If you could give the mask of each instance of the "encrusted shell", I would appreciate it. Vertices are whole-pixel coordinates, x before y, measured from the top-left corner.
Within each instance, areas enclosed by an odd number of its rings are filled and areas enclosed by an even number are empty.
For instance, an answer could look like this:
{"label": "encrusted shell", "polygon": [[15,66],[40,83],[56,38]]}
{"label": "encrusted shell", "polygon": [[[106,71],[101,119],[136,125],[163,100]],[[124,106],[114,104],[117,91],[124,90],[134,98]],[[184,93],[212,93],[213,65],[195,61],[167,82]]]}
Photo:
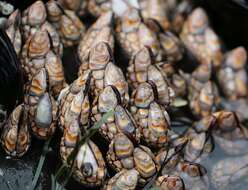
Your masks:
{"label": "encrusted shell", "polygon": [[238,118],[234,112],[222,111],[221,111],[214,113],[214,114],[217,119],[216,125],[213,135],[214,133],[214,139],[217,144],[228,154],[233,155],[238,155],[242,154],[247,153],[246,149],[248,136],[248,130],[243,126],[241,124]]}
{"label": "encrusted shell", "polygon": [[7,122],[4,126],[2,134],[1,139],[2,146],[6,153],[14,157],[20,157],[24,155],[28,150],[30,146],[31,141],[31,137],[28,128],[24,105],[22,104],[18,106],[17,106],[11,114]]}
{"label": "encrusted shell", "polygon": [[83,0],[59,0],[58,2],[60,3],[63,8],[71,10],[75,12],[78,16],[82,16],[84,15],[86,11],[86,7],[88,3],[87,1]]}
{"label": "encrusted shell", "polygon": [[[108,0],[106,1],[92,0],[87,2],[87,9],[89,12],[91,14],[96,17],[97,17],[106,12],[112,9],[112,1],[108,1]],[[118,3],[120,3],[119,1]]]}
{"label": "encrusted shell", "polygon": [[46,22],[47,15],[45,6],[43,2],[39,0],[35,2],[24,11],[22,15],[22,22],[23,28],[22,26],[24,40],[26,40],[28,39],[30,35],[32,35],[37,31],[40,26]]}

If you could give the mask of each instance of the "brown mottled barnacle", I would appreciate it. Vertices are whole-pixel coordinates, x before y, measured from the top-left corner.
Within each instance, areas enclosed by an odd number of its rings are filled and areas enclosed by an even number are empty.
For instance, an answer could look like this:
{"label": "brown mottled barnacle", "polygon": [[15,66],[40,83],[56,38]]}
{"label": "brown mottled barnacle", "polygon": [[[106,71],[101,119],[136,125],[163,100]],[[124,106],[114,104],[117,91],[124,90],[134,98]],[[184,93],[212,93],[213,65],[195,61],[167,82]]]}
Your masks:
{"label": "brown mottled barnacle", "polygon": [[162,171],[162,175],[167,174],[175,170],[175,169],[181,158],[181,154],[180,152],[176,153],[176,147],[175,147],[168,148],[161,148],[157,154],[155,158],[157,163],[159,164],[159,168],[160,166],[161,168],[166,159],[167,162],[165,166],[163,166]]}
{"label": "brown mottled barnacle", "polygon": [[129,135],[137,141],[139,142],[140,136],[140,132],[132,116],[126,108],[124,103],[121,101],[121,97],[117,89],[113,86],[108,86],[104,88],[104,90],[100,94],[92,110],[93,116],[93,120],[97,122],[98,121],[100,120],[103,114],[111,110],[114,110],[114,114],[113,116],[108,118],[108,121],[104,124],[103,124],[99,130],[99,131],[103,137],[109,141],[111,141],[117,133],[122,132]]}
{"label": "brown mottled barnacle", "polygon": [[234,112],[224,111],[221,111],[214,113],[214,115],[217,119],[217,123],[214,131],[213,132],[214,139],[217,144],[228,154],[233,155],[238,155],[242,154],[247,153],[247,149],[246,148],[248,144],[248,132],[247,128],[242,125]]}
{"label": "brown mottled barnacle", "polygon": [[155,187],[159,188],[161,190],[183,190],[185,189],[183,180],[178,176],[174,175],[176,176],[170,175],[164,175],[159,177],[158,177],[155,182]]}
{"label": "brown mottled barnacle", "polygon": [[167,13],[166,8],[167,10],[167,5],[166,1],[160,0],[140,0],[139,5],[140,3],[141,13],[143,18],[146,19],[153,19],[157,21],[162,27],[164,30],[168,30],[170,28],[170,24]]}
{"label": "brown mottled barnacle", "polygon": [[55,52],[61,56],[62,56],[63,50],[63,46],[61,42],[61,40],[58,33],[54,27],[47,21],[47,14],[45,6],[43,2],[41,1],[37,1],[34,3],[23,12],[21,22],[22,22],[23,40],[26,42],[32,36],[39,31],[44,31],[48,32],[51,37],[52,44],[53,44],[52,48]]}
{"label": "brown mottled barnacle", "polygon": [[10,15],[6,23],[6,28],[5,30],[13,45],[17,55],[19,55],[20,52],[22,47],[22,38],[20,29],[21,19],[20,11],[18,10],[16,10]]}
{"label": "brown mottled barnacle", "polygon": [[60,109],[59,110],[59,124],[61,128],[62,129],[63,129],[67,128],[74,119],[77,119],[80,123],[80,124],[84,129],[81,130],[85,130],[88,125],[89,119],[90,110],[89,93],[89,86],[90,76],[91,78],[90,72],[88,72],[81,76],[76,80],[69,86],[62,90],[58,99]]}
{"label": "brown mottled barnacle", "polygon": [[45,23],[46,21],[47,15],[45,6],[43,2],[43,1],[38,0],[27,8],[22,14],[22,26],[24,36],[24,40],[27,40],[31,34],[32,36],[36,31],[40,29],[41,25]]}
{"label": "brown mottled barnacle", "polygon": [[117,23],[116,32],[117,39],[120,44],[123,50],[129,58],[135,53],[145,46],[150,47],[154,55],[154,57],[161,57],[159,54],[159,49],[160,45],[158,40],[156,34],[151,30],[142,22],[141,18],[137,9],[131,8],[126,10],[124,14],[119,18],[119,22]]}
{"label": "brown mottled barnacle", "polygon": [[3,129],[1,139],[2,146],[6,153],[11,156],[16,157],[20,157],[24,155],[28,150],[30,146],[31,141],[30,134],[28,128],[24,106],[22,103],[21,105],[17,106],[14,110],[9,117],[8,121],[6,123],[3,127]]}
{"label": "brown mottled barnacle", "polygon": [[111,49],[114,50],[114,44],[113,25],[113,13],[111,12],[107,12],[103,14],[102,14],[92,26],[88,29],[86,33],[81,39],[79,43],[78,50],[78,54],[81,64],[85,64],[83,63],[87,61],[90,49],[100,42],[104,42],[108,43]]}
{"label": "brown mottled barnacle", "polygon": [[135,190],[138,183],[139,175],[139,173],[134,169],[127,170],[123,169],[110,179],[104,187],[103,189],[106,190],[122,189],[129,190]]}
{"label": "brown mottled barnacle", "polygon": [[50,40],[52,44],[51,48],[55,53],[61,57],[62,57],[63,53],[63,45],[60,38],[59,34],[55,28],[55,27],[50,24],[49,22],[45,22],[41,27],[40,30],[43,31],[47,31],[50,37]]}
{"label": "brown mottled barnacle", "polygon": [[50,0],[46,5],[48,17],[48,19],[58,31],[59,34],[62,42],[65,47],[72,46],[78,44],[82,34],[85,30],[85,27],[81,21],[76,15],[73,11],[68,10],[64,10],[56,1],[52,0]]}
{"label": "brown mottled barnacle", "polygon": [[113,53],[109,45],[105,42],[99,42],[93,47],[91,49],[88,56],[88,61],[81,64],[79,74],[80,75],[90,70],[92,73],[92,79],[91,83],[93,88],[93,97],[96,98],[98,97],[100,92],[107,86],[110,85],[115,86],[118,90],[121,96],[122,102],[123,100],[125,104],[128,104],[129,99],[128,88],[128,84],[121,69],[117,67],[114,63],[114,60]]}
{"label": "brown mottled barnacle", "polygon": [[214,143],[211,135],[210,132],[202,132],[198,133],[193,129],[195,128],[189,128],[186,133],[185,135],[187,136],[188,140],[184,150],[184,159],[191,162],[199,162],[202,160],[213,151],[214,147]]}
{"label": "brown mottled barnacle", "polygon": [[170,125],[170,119],[168,114],[164,107],[157,103],[156,96],[156,89],[153,89],[152,85],[148,83],[141,83],[133,93],[132,98],[132,103],[131,110],[134,117],[141,132],[142,139],[146,142],[148,146],[159,147],[166,146],[168,139],[167,135],[167,131]]}
{"label": "brown mottled barnacle", "polygon": [[214,147],[214,143],[213,138],[211,133],[212,131],[216,126],[216,117],[212,115],[204,117],[202,119],[194,124],[193,128],[189,128],[186,132],[185,135],[188,140],[188,141],[184,149],[184,159],[191,162],[199,162],[206,158],[207,155],[213,151]]}
{"label": "brown mottled barnacle", "polygon": [[209,115],[216,110],[217,107],[220,102],[220,100],[218,90],[214,82],[211,81],[212,69],[212,64],[203,64],[198,66],[196,70],[192,73],[192,77],[189,77],[189,79],[186,79],[188,84],[188,91],[189,89],[188,98],[190,103],[190,107],[195,116],[200,117],[208,116]]}
{"label": "brown mottled barnacle", "polygon": [[129,63],[128,71],[127,75],[128,81],[132,88],[137,88],[137,86],[141,83],[151,81],[154,83],[157,89],[158,93],[158,99],[159,103],[166,105],[168,105],[171,103],[174,96],[174,92],[172,88],[169,86],[166,75],[159,67],[154,64],[153,65],[153,60],[151,52],[149,48],[145,47],[144,47],[138,51],[132,58]]}
{"label": "brown mottled barnacle", "polygon": [[202,165],[195,163],[184,161],[180,162],[177,166],[177,169],[182,172],[186,174],[187,176],[191,177],[195,177],[199,176],[200,177],[206,175],[207,171]]}
{"label": "brown mottled barnacle", "polygon": [[168,64],[172,65],[179,61],[183,58],[184,50],[183,44],[180,40],[176,35],[169,31],[164,31],[161,27],[156,21],[151,19],[148,19],[144,21],[147,27],[154,33],[155,33],[159,42],[160,47],[158,55],[155,58],[156,64],[160,66],[164,71],[166,74],[168,69]]}
{"label": "brown mottled barnacle", "polygon": [[209,189],[209,179],[207,173],[207,171],[202,165],[195,163],[185,161],[181,161],[177,166],[177,172],[184,182],[185,186],[185,189],[193,189],[191,190],[201,189],[205,190]]}
{"label": "brown mottled barnacle", "polygon": [[[102,154],[96,144],[90,140],[87,142],[80,146],[76,156],[74,164],[72,169],[73,171],[72,175],[75,180],[84,185],[89,187],[93,187],[102,185],[105,179],[106,175],[106,169],[105,162],[103,158]],[[72,120],[70,124],[64,131],[60,146],[60,154],[63,162],[66,162],[68,157],[75,148],[77,143],[80,139],[80,129],[79,125],[78,120]]]}
{"label": "brown mottled barnacle", "polygon": [[28,120],[30,123],[31,130],[33,134],[37,137],[41,139],[48,139],[55,132],[56,124],[57,105],[56,102],[53,97],[49,94],[47,90],[48,86],[47,81],[47,74],[44,68],[37,72],[31,80],[30,84],[27,85],[27,93],[25,99],[25,108],[27,108],[28,112]]}
{"label": "brown mottled barnacle", "polygon": [[212,62],[215,67],[219,67],[221,64],[223,55],[222,54],[220,41],[218,37],[210,27],[208,22],[208,18],[205,12],[202,8],[196,8],[189,16],[187,20],[184,24],[183,29],[180,36],[185,45],[198,60],[200,63],[204,64],[208,64]]}
{"label": "brown mottled barnacle", "polygon": [[202,165],[195,163],[185,161],[181,161],[177,166],[177,171],[174,172],[179,175],[182,179],[183,180],[185,185],[185,189],[189,189],[196,190],[198,189],[207,190],[209,189],[209,179],[207,173],[207,171]]}
{"label": "brown mottled barnacle", "polygon": [[86,12],[87,1],[83,0],[60,0],[58,1],[64,9],[67,9],[73,11],[79,16],[83,16]]}
{"label": "brown mottled barnacle", "polygon": [[113,169],[117,171],[121,171],[123,169],[136,169],[140,175],[139,182],[142,186],[143,185],[150,179],[155,175],[158,169],[158,165],[155,160],[154,156],[150,149],[144,146],[140,145],[135,146],[131,140],[125,135],[122,133],[118,133],[115,137],[111,142],[109,146],[109,150],[107,153],[107,160],[109,164]]}
{"label": "brown mottled barnacle", "polygon": [[192,96],[190,100],[190,106],[192,110],[195,115],[201,117],[208,116],[215,111],[220,101],[217,88],[215,84],[213,82],[209,81],[210,82],[205,83],[202,88],[199,92],[196,91],[192,93]]}
{"label": "brown mottled barnacle", "polygon": [[218,73],[218,80],[222,89],[223,92],[228,99],[232,100],[236,100],[239,98],[246,97],[248,93],[247,88],[247,83],[248,79],[247,74],[245,70],[245,66],[247,61],[247,54],[246,50],[242,47],[238,47],[225,54],[224,60]]}
{"label": "brown mottled barnacle", "polygon": [[200,120],[194,124],[194,129],[197,133],[206,132],[213,130],[216,127],[217,119],[212,113],[212,115],[204,117]]}
{"label": "brown mottled barnacle", "polygon": [[49,33],[46,31],[37,31],[36,33],[27,40],[23,48],[21,55],[21,62],[25,72],[29,79],[30,80],[40,69],[45,68],[48,76],[47,75],[49,82],[49,89],[51,89],[52,95],[56,98],[58,95],[61,89],[66,85],[65,81],[63,68],[61,58],[51,50],[52,43],[49,38]]}
{"label": "brown mottled barnacle", "polygon": [[96,17],[100,16],[103,13],[107,12],[112,9],[112,1],[110,0],[91,0],[87,2],[87,9],[91,15],[95,16]]}

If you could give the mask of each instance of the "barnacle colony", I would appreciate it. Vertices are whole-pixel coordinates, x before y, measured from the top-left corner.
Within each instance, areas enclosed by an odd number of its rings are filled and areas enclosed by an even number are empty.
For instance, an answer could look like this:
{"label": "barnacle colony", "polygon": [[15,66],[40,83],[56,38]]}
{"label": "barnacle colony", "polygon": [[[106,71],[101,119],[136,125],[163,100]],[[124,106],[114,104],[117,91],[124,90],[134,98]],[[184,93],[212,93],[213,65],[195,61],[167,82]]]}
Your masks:
{"label": "barnacle colony", "polygon": [[[38,0],[24,10],[16,10],[8,17],[4,29],[6,33],[0,32],[0,54],[0,85],[6,85],[10,70],[5,68],[8,63],[16,64],[14,68],[23,73],[23,82],[24,90],[12,108],[6,111],[0,105],[0,113],[9,117],[1,119],[1,144],[5,152],[12,157],[21,157],[27,153],[31,146],[31,140],[37,138],[44,141],[55,137],[60,140],[58,154],[63,166],[68,167],[70,175],[77,181],[80,188],[99,187],[107,190],[116,189],[131,190],[154,187],[167,190],[210,189],[210,183],[216,187],[227,186],[230,181],[236,183],[240,177],[247,176],[246,157],[247,152],[248,132],[243,123],[244,119],[231,110],[222,108],[225,102],[242,100],[247,103],[247,75],[246,71],[247,53],[243,46],[224,52],[222,41],[212,28],[206,12],[200,7],[194,8],[189,0],[179,3],[175,1],[147,0],[106,0],[102,1],[96,0],[51,0],[46,3]],[[212,171],[204,167],[204,162],[214,150],[215,144],[228,155],[234,155],[238,158],[228,158],[215,164]],[[75,58],[75,62],[70,59],[69,67],[77,67],[76,76],[72,82],[66,81],[65,57],[68,51],[73,49],[75,53],[71,57]],[[102,118],[110,111],[114,112],[102,123]],[[181,132],[175,126],[184,127]],[[94,135],[88,133],[94,129]],[[233,167],[226,167],[231,163]]]}

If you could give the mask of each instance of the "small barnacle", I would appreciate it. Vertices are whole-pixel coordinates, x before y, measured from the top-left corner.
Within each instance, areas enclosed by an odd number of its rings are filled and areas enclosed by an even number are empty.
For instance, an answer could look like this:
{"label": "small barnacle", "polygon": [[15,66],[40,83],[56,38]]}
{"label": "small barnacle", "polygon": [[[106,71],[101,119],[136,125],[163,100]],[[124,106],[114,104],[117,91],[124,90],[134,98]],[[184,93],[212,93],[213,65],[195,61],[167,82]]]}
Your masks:
{"label": "small barnacle", "polygon": [[178,176],[174,175],[176,176],[170,175],[162,175],[164,176],[160,176],[156,179],[155,183],[155,187],[157,187],[162,190],[183,190],[185,189],[183,180]]}
{"label": "small barnacle", "polygon": [[213,134],[215,142],[228,154],[231,155],[238,155],[242,154],[247,153],[247,151],[245,147],[247,147],[248,141],[248,129],[243,126],[234,112],[225,111],[221,110],[223,111],[216,112],[212,114],[216,117],[216,126],[214,129]]}

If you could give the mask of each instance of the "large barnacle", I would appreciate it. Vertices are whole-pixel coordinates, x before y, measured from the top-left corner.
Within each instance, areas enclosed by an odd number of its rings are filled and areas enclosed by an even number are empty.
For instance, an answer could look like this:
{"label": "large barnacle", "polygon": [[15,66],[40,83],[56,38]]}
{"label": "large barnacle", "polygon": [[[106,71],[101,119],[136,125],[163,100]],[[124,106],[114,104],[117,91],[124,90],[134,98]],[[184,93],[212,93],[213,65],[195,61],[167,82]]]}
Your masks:
{"label": "large barnacle", "polygon": [[114,138],[116,134],[121,132],[127,134],[138,141],[139,142],[140,137],[140,133],[135,122],[133,117],[125,106],[121,99],[120,93],[118,91],[116,87],[112,86],[108,86],[104,88],[104,89],[100,94],[96,102],[93,106],[92,112],[94,121],[99,121],[103,115],[104,114],[111,110],[114,110],[114,115],[108,118],[108,121],[104,124],[103,124],[99,130],[102,135],[109,141],[110,141]]}
{"label": "large barnacle", "polygon": [[171,103],[172,99],[174,96],[174,92],[170,86],[169,86],[166,75],[160,68],[153,63],[153,58],[150,49],[146,47],[144,47],[138,51],[132,58],[129,63],[127,78],[129,83],[133,89],[138,87],[137,86],[141,83],[151,81],[154,83],[157,89],[158,93],[158,101],[162,104],[168,105]]}
{"label": "large barnacle", "polygon": [[248,77],[246,72],[245,67],[247,59],[247,55],[246,50],[242,47],[238,47],[225,54],[224,60],[218,73],[218,79],[221,88],[226,97],[231,100],[237,100],[237,99],[242,97],[246,97],[248,93],[247,88]]}
{"label": "large barnacle", "polygon": [[49,86],[48,88],[52,90],[52,95],[56,98],[61,90],[66,84],[65,81],[63,68],[61,59],[57,54],[52,51],[52,42],[50,41],[50,37],[48,32],[46,31],[37,31],[34,35],[29,37],[24,46],[21,55],[21,59],[22,65],[27,76],[28,76],[29,80],[41,69],[45,68],[45,71],[47,75],[47,79],[49,82]]}
{"label": "large barnacle", "polygon": [[115,86],[119,92],[121,96],[121,98],[127,105],[129,98],[128,89],[128,85],[121,69],[114,64],[114,59],[112,49],[111,49],[109,44],[105,42],[100,42],[90,49],[88,57],[88,61],[81,64],[80,69],[80,75],[81,75],[89,70],[92,71],[92,78],[91,83],[93,91],[93,96],[94,98],[98,97],[99,94],[106,86],[111,85]]}
{"label": "large barnacle", "polygon": [[8,120],[4,126],[3,127],[3,131],[1,136],[1,140],[2,146],[6,153],[14,157],[20,157],[24,155],[28,150],[30,146],[31,140],[31,138],[28,127],[27,118],[26,112],[23,104],[22,104],[18,106],[17,106],[13,112],[11,114]]}
{"label": "large barnacle", "polygon": [[158,165],[155,160],[154,156],[150,149],[142,145],[139,145],[135,146],[131,140],[125,135],[122,133],[118,133],[115,137],[111,142],[109,146],[109,150],[107,154],[107,158],[108,162],[113,169],[117,171],[121,171],[123,169],[136,169],[140,175],[139,183],[143,185],[150,179],[155,175],[158,169]]}
{"label": "large barnacle", "polygon": [[92,26],[88,29],[86,33],[81,39],[79,43],[78,50],[78,55],[80,62],[84,65],[87,60],[89,55],[89,51],[97,44],[100,42],[104,42],[108,43],[111,49],[114,50],[114,43],[113,24],[113,14],[112,12],[109,12],[102,14]]}
{"label": "large barnacle", "polygon": [[141,132],[142,138],[148,145],[156,147],[160,147],[165,146],[168,141],[167,132],[170,126],[170,119],[165,107],[159,104],[157,98],[157,90],[154,84],[145,83],[141,83],[134,91],[132,97],[132,105],[131,110],[134,115],[134,117]]}
{"label": "large barnacle", "polygon": [[183,29],[181,33],[181,38],[185,45],[191,52],[199,61],[202,64],[208,64],[213,63],[214,67],[219,67],[222,61],[222,57],[223,57],[221,48],[221,44],[219,39],[218,37],[210,27],[209,24],[208,18],[205,12],[202,8],[196,8],[189,16],[187,20],[184,24]]}
{"label": "large barnacle", "polygon": [[66,47],[75,45],[79,43],[80,38],[82,34],[85,30],[85,27],[81,21],[73,11],[69,10],[64,10],[56,1],[52,0],[51,0],[46,3],[47,15],[48,19],[56,29],[58,32],[62,41],[63,45]]}
{"label": "large barnacle", "polygon": [[47,90],[48,86],[47,81],[47,74],[44,68],[39,70],[40,71],[36,73],[31,80],[30,84],[27,85],[27,93],[25,96],[25,108],[27,109],[28,113],[28,121],[31,128],[32,133],[37,137],[43,139],[48,139],[55,131],[56,127],[56,123],[57,105],[54,99],[49,93]]}
{"label": "large barnacle", "polygon": [[[82,184],[86,186],[92,187],[102,185],[106,176],[106,168],[104,160],[102,155],[98,147],[93,141],[89,140],[88,142],[80,146],[76,155],[74,164],[72,169],[73,171],[73,176],[75,180]],[[68,157],[76,147],[77,142],[80,140],[80,129],[79,124],[77,120],[72,120],[70,124],[64,131],[60,146],[60,154],[63,162],[67,162]]]}

